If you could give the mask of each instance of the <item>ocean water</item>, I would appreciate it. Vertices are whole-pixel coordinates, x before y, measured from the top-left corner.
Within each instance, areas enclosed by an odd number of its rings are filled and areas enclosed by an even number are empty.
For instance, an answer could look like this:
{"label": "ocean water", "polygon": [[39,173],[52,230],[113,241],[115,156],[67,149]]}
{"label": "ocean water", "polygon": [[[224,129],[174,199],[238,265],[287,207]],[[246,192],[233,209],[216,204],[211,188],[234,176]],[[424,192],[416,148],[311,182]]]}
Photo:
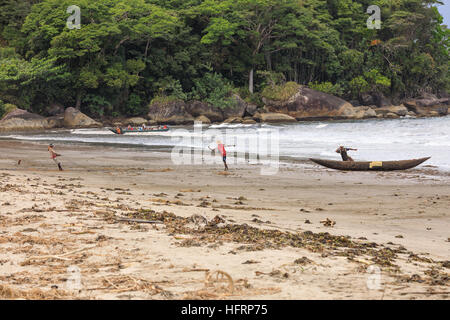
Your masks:
{"label": "ocean water", "polygon": [[446,117],[413,119],[408,118],[385,120],[371,120],[328,122],[302,122],[291,124],[270,125],[266,124],[249,125],[235,124],[218,124],[207,126],[173,127],[169,132],[153,133],[142,135],[116,135],[106,129],[53,130],[39,133],[9,134],[0,135],[0,139],[12,139],[48,142],[63,144],[71,143],[98,144],[131,148],[142,148],[149,151],[160,148],[168,150],[176,145],[199,150],[208,150],[208,146],[214,147],[218,139],[226,143],[229,157],[242,152],[260,152],[260,146],[269,145],[269,150],[274,150],[284,159],[304,160],[311,157],[340,160],[340,155],[333,151],[340,145],[359,149],[348,153],[356,160],[384,161],[389,160],[402,160],[432,156],[424,165],[433,165],[444,171],[450,171],[450,116]]}

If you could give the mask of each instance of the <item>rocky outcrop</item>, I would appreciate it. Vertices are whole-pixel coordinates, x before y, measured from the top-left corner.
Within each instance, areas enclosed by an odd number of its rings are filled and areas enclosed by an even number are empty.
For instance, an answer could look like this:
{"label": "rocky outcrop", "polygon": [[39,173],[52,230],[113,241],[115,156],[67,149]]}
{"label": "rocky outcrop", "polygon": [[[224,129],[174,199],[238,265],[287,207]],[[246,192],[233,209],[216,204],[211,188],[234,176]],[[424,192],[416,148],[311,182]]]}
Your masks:
{"label": "rocky outcrop", "polygon": [[338,119],[344,119],[355,118],[357,110],[348,102],[340,98],[302,86],[301,85],[298,92],[289,99],[285,101],[275,101],[263,98],[267,111],[271,113],[282,113],[290,116],[298,120],[315,120]]}
{"label": "rocky outcrop", "polygon": [[361,106],[359,107],[355,107],[355,113],[353,117],[353,119],[359,119],[374,118],[378,115],[377,114],[373,108],[369,106]]}
{"label": "rocky outcrop", "polygon": [[231,117],[224,120],[224,123],[234,124],[238,123],[242,123],[243,121],[244,120],[240,117]]}
{"label": "rocky outcrop", "polygon": [[379,108],[375,109],[376,114],[380,114],[385,115],[389,113],[391,113],[395,114],[399,116],[406,116],[408,113],[408,109],[403,105],[399,105],[401,106],[392,106]]}
{"label": "rocky outcrop", "polygon": [[297,120],[293,117],[289,115],[281,113],[259,113],[254,117],[258,117],[261,122],[272,123],[279,123],[296,122]]}
{"label": "rocky outcrop", "polygon": [[149,110],[148,117],[155,123],[161,124],[176,125],[185,125],[194,123],[194,118],[191,114],[187,112],[186,103],[180,100],[165,102],[155,102],[149,106]]}
{"label": "rocky outcrop", "polygon": [[226,118],[234,117],[238,117],[242,118],[246,112],[247,104],[239,95],[235,94],[232,97],[233,103],[234,101],[234,106],[229,107],[222,110],[223,117]]}
{"label": "rocky outcrop", "polygon": [[147,120],[143,118],[139,117],[132,117],[134,118],[129,118],[124,121],[124,123],[128,125],[128,124],[133,125],[142,125],[147,123]]}
{"label": "rocky outcrop", "polygon": [[444,98],[440,99],[434,98],[428,98],[426,99],[411,99],[404,102],[404,106],[405,105],[409,111],[412,111],[419,116],[423,117],[430,116],[443,116],[449,114],[449,98]]}
{"label": "rocky outcrop", "polygon": [[194,117],[204,116],[208,118],[211,122],[220,122],[224,120],[225,119],[222,112],[219,108],[214,107],[209,104],[205,102],[195,101],[193,101],[186,104],[186,112],[187,112]]}
{"label": "rocky outcrop", "polygon": [[4,116],[0,122],[0,131],[13,131],[36,130],[42,130],[51,128],[51,126],[47,120],[47,119],[39,115],[31,113],[27,111],[20,109],[15,109]]}
{"label": "rocky outcrop", "polygon": [[67,128],[84,128],[99,127],[102,125],[89,117],[78,110],[72,107],[70,107],[65,110],[64,117],[64,126]]}
{"label": "rocky outcrop", "polygon": [[195,117],[195,122],[199,122],[203,124],[211,124],[210,118],[209,120],[206,116],[201,115],[199,116],[196,118]]}
{"label": "rocky outcrop", "polygon": [[252,116],[257,112],[258,108],[258,106],[253,104],[248,104],[246,107],[245,114]]}

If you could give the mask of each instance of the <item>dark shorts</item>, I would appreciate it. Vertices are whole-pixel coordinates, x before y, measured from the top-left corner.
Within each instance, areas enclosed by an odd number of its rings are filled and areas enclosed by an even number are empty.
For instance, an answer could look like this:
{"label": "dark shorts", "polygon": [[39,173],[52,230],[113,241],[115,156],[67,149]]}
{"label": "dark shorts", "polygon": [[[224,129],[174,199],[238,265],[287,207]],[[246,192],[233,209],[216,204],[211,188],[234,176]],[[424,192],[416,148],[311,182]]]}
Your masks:
{"label": "dark shorts", "polygon": [[223,162],[226,162],[226,156],[223,156]]}

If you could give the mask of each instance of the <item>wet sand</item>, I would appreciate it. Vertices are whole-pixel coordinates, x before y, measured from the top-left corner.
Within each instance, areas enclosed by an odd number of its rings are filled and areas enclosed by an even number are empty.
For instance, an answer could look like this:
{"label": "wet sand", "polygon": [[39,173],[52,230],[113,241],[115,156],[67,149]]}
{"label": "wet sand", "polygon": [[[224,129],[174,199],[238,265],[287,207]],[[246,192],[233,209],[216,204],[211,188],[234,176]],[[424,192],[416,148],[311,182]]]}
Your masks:
{"label": "wet sand", "polygon": [[379,173],[369,172],[339,172],[312,165],[283,165],[275,176],[260,175],[260,166],[244,164],[237,167],[230,163],[230,171],[224,174],[222,165],[173,165],[169,154],[107,147],[64,145],[56,147],[65,171],[59,172],[49,157],[46,145],[0,140],[0,298],[77,299],[448,299],[450,295],[449,271],[450,263],[450,177],[426,166],[402,172]]}

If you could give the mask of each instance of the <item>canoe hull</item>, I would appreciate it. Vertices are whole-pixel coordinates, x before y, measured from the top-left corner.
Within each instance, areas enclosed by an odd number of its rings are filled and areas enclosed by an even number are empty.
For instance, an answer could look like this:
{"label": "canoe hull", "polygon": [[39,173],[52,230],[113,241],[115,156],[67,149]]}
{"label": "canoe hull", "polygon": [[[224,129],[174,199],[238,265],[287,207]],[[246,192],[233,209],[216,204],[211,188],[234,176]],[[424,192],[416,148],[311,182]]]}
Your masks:
{"label": "canoe hull", "polygon": [[320,159],[316,159],[310,158],[310,160],[320,165],[333,169],[347,171],[382,171],[405,170],[415,167],[428,160],[430,157],[425,158],[407,160],[393,161],[353,161],[355,162],[347,161],[340,161]]}
{"label": "canoe hull", "polygon": [[134,135],[138,135],[143,134],[143,135],[148,134],[165,132],[169,131],[169,128],[165,128],[167,129],[158,129],[150,130],[152,129],[144,130],[135,130],[121,129],[121,132],[119,133],[118,134],[117,129],[108,129],[112,132],[116,134],[122,135],[125,134],[130,135],[130,134]]}

